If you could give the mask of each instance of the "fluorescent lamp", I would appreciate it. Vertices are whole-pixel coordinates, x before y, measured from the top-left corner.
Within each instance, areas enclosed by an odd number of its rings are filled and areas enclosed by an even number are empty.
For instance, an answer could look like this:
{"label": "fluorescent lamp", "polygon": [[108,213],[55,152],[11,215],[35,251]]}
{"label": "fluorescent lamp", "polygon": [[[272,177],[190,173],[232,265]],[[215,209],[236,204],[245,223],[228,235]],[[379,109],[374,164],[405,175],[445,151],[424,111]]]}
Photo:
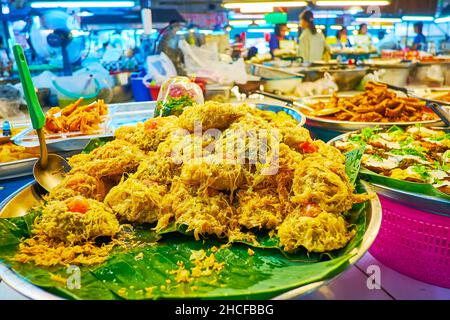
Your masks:
{"label": "fluorescent lamp", "polygon": [[234,13],[232,10],[229,15],[229,19],[231,20],[244,19],[263,19],[265,18],[264,14],[248,14]]}
{"label": "fluorescent lamp", "polygon": [[299,25],[295,23],[287,23],[287,27],[291,29],[298,29]]}
{"label": "fluorescent lamp", "polygon": [[356,6],[354,5],[363,6],[385,6],[390,4],[390,1],[376,1],[378,0],[370,1],[372,0],[364,1],[341,1],[337,0],[335,1],[317,1],[316,4],[318,6],[331,6],[335,7],[350,6]]}
{"label": "fluorescent lamp", "polygon": [[363,22],[380,23],[397,23],[402,22],[402,19],[398,18],[382,18],[364,17],[359,17],[355,19],[355,20],[359,22]]}
{"label": "fluorescent lamp", "polygon": [[331,24],[330,29],[335,30],[342,30],[343,27],[339,25],[332,25]]}
{"label": "fluorescent lamp", "polygon": [[272,6],[268,6],[262,5],[257,6],[251,5],[253,6],[243,6],[239,8],[240,12],[243,13],[272,13],[274,8]]}
{"label": "fluorescent lamp", "polygon": [[262,29],[250,29],[246,32],[253,33],[270,33],[274,32],[274,29],[272,28],[266,28]]}
{"label": "fluorescent lamp", "polygon": [[32,2],[31,5],[32,8],[102,8],[135,7],[135,1],[38,1],[36,2]]}
{"label": "fluorescent lamp", "polygon": [[434,19],[434,17],[432,16],[403,16],[402,19],[404,21],[433,21]]}
{"label": "fluorescent lamp", "polygon": [[323,18],[325,19],[330,18],[337,18],[337,14],[323,13],[314,13],[314,18],[318,19]]}
{"label": "fluorescent lamp", "polygon": [[434,20],[435,23],[443,23],[450,22],[450,16],[445,16],[447,17],[441,17]]}
{"label": "fluorescent lamp", "polygon": [[261,2],[243,2],[229,3],[225,3],[223,6],[228,9],[240,9],[244,7],[250,7],[248,6],[256,7],[256,8],[261,6],[280,7],[303,7],[307,5],[307,1],[271,1],[267,2],[263,1]]}
{"label": "fluorescent lamp", "polygon": [[253,23],[260,25],[260,24],[264,24],[266,23],[265,20],[230,20],[229,23],[229,25],[234,26],[247,26],[252,24]]}
{"label": "fluorescent lamp", "polygon": [[94,15],[94,13],[84,10],[86,11],[82,11],[76,14],[77,16],[82,17],[89,17]]}
{"label": "fluorescent lamp", "polygon": [[10,9],[8,4],[6,3],[4,4],[2,4],[1,7],[1,11],[3,15],[7,15],[10,14]]}

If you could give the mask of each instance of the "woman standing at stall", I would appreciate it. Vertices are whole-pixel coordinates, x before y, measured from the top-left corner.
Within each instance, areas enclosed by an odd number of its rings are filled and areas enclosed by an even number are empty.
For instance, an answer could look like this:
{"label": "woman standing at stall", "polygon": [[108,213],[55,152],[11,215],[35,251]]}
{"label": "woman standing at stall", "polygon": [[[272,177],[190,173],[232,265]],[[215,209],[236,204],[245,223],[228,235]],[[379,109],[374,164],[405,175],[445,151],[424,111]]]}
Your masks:
{"label": "woman standing at stall", "polygon": [[280,49],[280,41],[286,39],[286,37],[288,29],[286,24],[276,24],[275,27],[273,35],[272,33],[271,35],[269,43],[270,53],[271,53],[273,57],[276,53],[276,51]]}
{"label": "woman standing at stall", "polygon": [[300,17],[300,25],[302,29],[302,32],[299,38],[299,55],[303,58],[304,62],[310,62],[322,60],[324,58],[324,54],[328,52],[328,49],[324,35],[322,33],[318,32],[314,23],[314,17],[311,11],[307,10],[302,13]]}

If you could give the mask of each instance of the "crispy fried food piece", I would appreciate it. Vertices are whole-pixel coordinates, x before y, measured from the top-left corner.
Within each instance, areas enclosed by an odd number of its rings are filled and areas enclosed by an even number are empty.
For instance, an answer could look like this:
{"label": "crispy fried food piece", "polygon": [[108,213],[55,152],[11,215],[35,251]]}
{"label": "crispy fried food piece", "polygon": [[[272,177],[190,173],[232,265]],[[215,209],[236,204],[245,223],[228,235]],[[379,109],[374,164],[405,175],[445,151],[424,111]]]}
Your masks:
{"label": "crispy fried food piece", "polygon": [[69,163],[72,168],[71,172],[83,172],[93,177],[101,179],[106,178],[114,180],[118,179],[120,182],[120,179],[124,173],[131,173],[135,172],[144,157],[144,153],[137,147],[123,140],[113,140],[87,154],[81,154],[73,156],[69,159]]}
{"label": "crispy fried food piece", "polygon": [[306,216],[297,211],[295,211],[288,215],[279,228],[278,232],[278,236],[280,240],[280,244],[286,252],[294,252],[301,247],[305,248],[310,252],[324,252],[339,249],[345,246],[348,242],[356,234],[354,230],[348,231],[346,223],[342,216],[337,215],[326,212],[322,212],[315,217]]}
{"label": "crispy fried food piece", "polygon": [[227,190],[232,192],[240,187],[244,181],[244,177],[241,165],[233,160],[224,160],[213,157],[206,157],[208,158],[193,159],[183,164],[180,177],[183,183],[190,185],[198,186],[200,189],[211,188],[218,190]]}
{"label": "crispy fried food piece", "polygon": [[12,143],[8,142],[9,143],[1,144],[0,147],[0,163],[4,163],[9,162],[25,159],[38,157],[38,154],[37,154],[30,152],[27,148],[20,146],[18,146]]}
{"label": "crispy fried food piece", "polygon": [[76,196],[81,196],[99,201],[103,201],[104,198],[107,192],[107,187],[104,182],[97,178],[89,175],[83,172],[74,172],[76,173],[71,173],[66,176],[63,181],[46,196],[46,201],[57,200],[64,200]]}
{"label": "crispy fried food piece", "polygon": [[179,126],[193,133],[196,125],[197,124],[201,125],[202,131],[205,131],[209,129],[218,129],[220,130],[228,128],[233,122],[245,115],[245,112],[238,107],[231,104],[227,104],[209,101],[202,105],[196,104],[190,107],[185,108],[184,112],[179,118]]}
{"label": "crispy fried food piece", "polygon": [[187,226],[187,232],[193,232],[195,239],[199,240],[201,235],[215,235],[221,238],[226,237],[228,230],[233,229],[236,224],[234,217],[235,215],[232,207],[228,201],[228,196],[219,192],[212,190],[207,190],[200,194],[195,189],[185,185],[180,179],[174,179],[170,192],[164,198],[163,210],[166,214],[166,218],[162,217],[158,222],[156,229],[159,230],[163,229],[167,226],[169,219],[174,218],[176,224]]}
{"label": "crispy fried food piece", "polygon": [[88,105],[81,106],[83,99],[82,97],[74,103],[62,109],[58,107],[50,109],[46,114],[46,122],[44,128],[47,133],[75,132],[79,131],[83,134],[91,134],[100,129],[100,124],[102,121],[102,116],[106,115],[108,111],[107,106],[102,99]]}
{"label": "crispy fried food piece", "polygon": [[134,178],[144,183],[155,182],[159,184],[170,185],[174,176],[179,175],[180,167],[169,157],[160,156],[159,154],[154,152],[150,152],[144,159],[140,164],[136,172],[129,177]]}
{"label": "crispy fried food piece", "polygon": [[271,189],[269,189],[254,191],[250,188],[246,190],[240,189],[237,194],[238,203],[236,211],[238,215],[238,219],[239,225],[243,226],[249,229],[257,228],[260,229],[275,229],[282,222],[284,217],[281,202],[275,191],[270,192]]}
{"label": "crispy fried food piece", "polygon": [[63,201],[57,200],[53,200],[46,203],[42,210],[42,214],[35,222],[33,228],[33,234],[38,235],[44,235],[50,238],[64,243],[77,244],[84,243],[93,240],[98,237],[103,236],[113,237],[120,231],[119,223],[111,209],[102,203],[95,200],[85,198],[80,196],[76,196]]}
{"label": "crispy fried food piece", "polygon": [[309,204],[315,204],[325,211],[338,214],[349,210],[356,201],[357,196],[353,194],[354,188],[350,183],[346,174],[344,165],[322,157],[313,157],[304,159],[296,170],[292,188],[294,195],[291,199],[294,203],[305,206]]}
{"label": "crispy fried food piece", "polygon": [[299,148],[304,142],[308,142],[312,141],[309,131],[302,127],[297,126],[293,127],[289,127],[281,128],[281,133],[283,137],[283,142],[290,147],[299,150]]}
{"label": "crispy fried food piece", "polygon": [[156,151],[160,143],[164,141],[174,132],[179,129],[178,124],[178,118],[174,116],[170,116],[168,117],[161,117],[149,119],[144,123],[139,123],[135,126],[126,126],[118,128],[115,133],[116,138],[130,143],[137,146],[142,150],[146,152],[151,151]]}
{"label": "crispy fried food piece", "polygon": [[129,179],[121,181],[118,185],[112,188],[106,197],[104,203],[110,207],[120,220],[139,223],[152,223],[158,220],[160,208],[162,205],[162,198],[167,191],[165,186],[152,181],[143,182],[131,177]]}

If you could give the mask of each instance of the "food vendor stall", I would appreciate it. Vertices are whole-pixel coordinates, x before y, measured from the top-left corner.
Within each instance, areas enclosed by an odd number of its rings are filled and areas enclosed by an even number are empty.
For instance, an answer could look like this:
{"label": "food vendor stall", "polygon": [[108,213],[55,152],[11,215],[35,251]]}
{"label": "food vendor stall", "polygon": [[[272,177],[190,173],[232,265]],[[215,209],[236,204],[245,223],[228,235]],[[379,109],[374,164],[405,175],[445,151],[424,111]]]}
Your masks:
{"label": "food vendor stall", "polygon": [[[399,16],[387,21],[374,20],[364,11],[332,2],[331,9],[316,3],[288,1],[281,5],[265,1],[206,1],[183,7],[133,1],[116,1],[117,8],[107,8],[105,1],[73,11],[64,0],[52,7],[52,1],[32,1],[27,6],[28,27],[3,30],[9,39],[14,87],[0,90],[2,135],[0,141],[0,299],[138,300],[221,299],[356,299],[379,300],[404,299],[450,299],[450,95],[447,56],[404,48],[388,51],[376,50],[378,30],[403,33],[405,19]],[[344,46],[327,48],[325,35],[341,25],[353,30]],[[324,48],[319,61],[307,61],[302,55],[308,48]],[[73,287],[67,267],[78,269],[81,286]],[[35,71],[47,63],[55,67],[42,73]],[[266,12],[252,12],[259,3]],[[425,36],[435,37],[430,26]]]}

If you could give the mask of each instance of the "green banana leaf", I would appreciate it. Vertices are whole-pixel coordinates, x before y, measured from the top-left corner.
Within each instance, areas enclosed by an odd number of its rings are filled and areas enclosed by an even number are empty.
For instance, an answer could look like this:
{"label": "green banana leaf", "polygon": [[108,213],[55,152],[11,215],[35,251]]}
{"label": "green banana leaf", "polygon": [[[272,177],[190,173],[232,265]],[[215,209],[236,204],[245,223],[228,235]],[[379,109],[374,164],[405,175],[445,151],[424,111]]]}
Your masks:
{"label": "green banana leaf", "polygon": [[[21,239],[30,237],[33,221],[40,213],[36,210],[23,217],[6,219],[0,219],[0,261],[29,282],[49,292],[64,298],[73,299],[167,299],[187,298],[208,299],[268,299],[288,291],[314,282],[328,279],[343,271],[349,264],[349,259],[356,254],[354,249],[360,245],[366,229],[366,216],[367,204],[359,204],[345,214],[348,221],[355,227],[356,235],[344,248],[323,254],[309,253],[301,249],[293,255],[280,251],[278,239],[259,234],[260,246],[253,248],[254,254],[250,254],[248,244],[238,243],[223,246],[225,242],[212,238],[197,242],[192,236],[184,234],[183,229],[174,226],[164,234],[157,234],[152,230],[152,226],[140,226],[135,229],[135,235],[144,245],[132,249],[116,248],[107,261],[99,265],[89,267],[80,266],[80,288],[69,286],[71,275],[68,268],[63,266],[51,267],[38,267],[32,264],[22,264],[10,260],[17,251]],[[217,261],[225,263],[223,271],[196,278],[191,283],[177,283],[174,275],[169,272],[178,268],[177,262],[182,261],[189,270],[193,265],[190,259],[193,250],[204,250],[209,254],[214,252]],[[353,175],[360,162],[360,157],[352,153],[347,157],[347,172]],[[362,186],[356,181],[357,192],[363,192]],[[146,291],[152,287],[151,294]],[[213,246],[220,250],[212,250]]]}
{"label": "green banana leaf", "polygon": [[[8,241],[0,240],[0,260],[30,282],[49,292],[65,298],[74,299],[103,299],[212,298],[224,299],[235,298],[257,298],[264,299],[273,297],[286,291],[309,283],[326,279],[336,275],[348,266],[348,260],[354,255],[348,252],[337,258],[314,263],[297,261],[288,258],[279,251],[255,248],[252,257],[248,252],[248,246],[236,244],[219,249],[215,254],[217,262],[227,262],[222,272],[199,278],[190,283],[177,284],[173,275],[166,271],[178,269],[177,262],[182,260],[187,267],[193,266],[189,258],[193,250],[203,249],[209,254],[213,246],[220,247],[221,243],[215,240],[195,241],[192,237],[176,234],[164,237],[156,244],[151,240],[146,246],[128,251],[120,249],[113,253],[107,262],[97,266],[80,268],[81,281],[79,289],[70,289],[66,284],[56,280],[53,276],[68,277],[68,269],[64,267],[43,268],[28,264],[22,264],[10,261],[9,258],[16,252],[18,243],[21,237],[30,235],[26,222],[31,220],[29,216],[19,218],[7,219],[9,224],[1,224],[2,234],[7,234],[9,229]],[[150,238],[157,239],[150,229],[138,230]],[[151,297],[147,294],[146,288],[154,287]],[[137,255],[142,253],[141,259],[136,259]],[[166,279],[171,279],[171,284],[167,284]]]}
{"label": "green banana leaf", "polygon": [[103,138],[99,138],[91,139],[89,142],[82,151],[81,153],[86,154],[88,154],[94,150],[104,145],[108,142],[114,140],[114,137],[101,137]]}
{"label": "green banana leaf", "polygon": [[430,184],[413,182],[402,180],[396,179],[378,174],[372,171],[365,168],[361,168],[359,174],[360,178],[371,183],[377,184],[391,188],[414,193],[430,196],[442,198],[450,201],[450,195],[444,193],[440,191],[434,187]]}

